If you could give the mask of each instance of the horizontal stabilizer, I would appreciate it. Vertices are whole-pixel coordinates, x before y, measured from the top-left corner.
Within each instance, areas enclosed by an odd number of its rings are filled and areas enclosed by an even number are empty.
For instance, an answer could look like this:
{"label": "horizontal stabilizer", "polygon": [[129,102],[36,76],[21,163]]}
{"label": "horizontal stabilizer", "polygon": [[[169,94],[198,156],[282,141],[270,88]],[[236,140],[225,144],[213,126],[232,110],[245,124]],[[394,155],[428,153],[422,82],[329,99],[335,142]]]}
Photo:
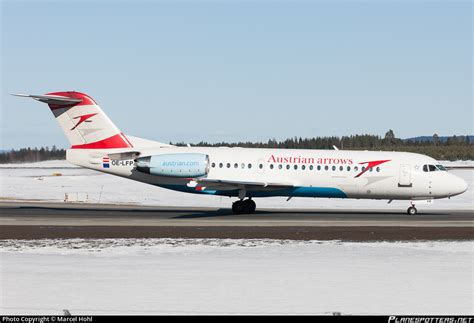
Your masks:
{"label": "horizontal stabilizer", "polygon": [[31,98],[44,103],[49,104],[61,106],[65,106],[82,102],[82,99],[63,97],[64,96],[50,95],[36,95],[16,94],[12,94],[12,95],[20,97],[26,97]]}

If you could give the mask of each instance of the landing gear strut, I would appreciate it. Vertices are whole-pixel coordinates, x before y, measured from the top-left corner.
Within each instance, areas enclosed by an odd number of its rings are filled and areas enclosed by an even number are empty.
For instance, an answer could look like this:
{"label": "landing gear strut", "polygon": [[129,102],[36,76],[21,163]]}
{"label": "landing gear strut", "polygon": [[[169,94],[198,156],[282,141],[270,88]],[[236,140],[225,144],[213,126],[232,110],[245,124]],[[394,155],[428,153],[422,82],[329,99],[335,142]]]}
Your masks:
{"label": "landing gear strut", "polygon": [[234,214],[247,214],[254,213],[256,208],[256,204],[253,200],[249,199],[245,199],[247,200],[239,200],[233,203],[232,206],[232,210]]}
{"label": "landing gear strut", "polygon": [[411,206],[407,209],[407,213],[408,215],[412,215],[412,216],[417,214],[417,210],[413,204],[412,206]]}

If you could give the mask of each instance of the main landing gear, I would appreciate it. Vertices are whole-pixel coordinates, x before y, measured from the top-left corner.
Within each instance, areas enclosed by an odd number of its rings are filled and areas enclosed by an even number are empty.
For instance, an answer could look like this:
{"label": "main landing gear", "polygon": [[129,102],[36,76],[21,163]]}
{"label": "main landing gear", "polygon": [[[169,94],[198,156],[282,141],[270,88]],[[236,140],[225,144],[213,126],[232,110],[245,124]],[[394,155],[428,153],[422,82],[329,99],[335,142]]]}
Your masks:
{"label": "main landing gear", "polygon": [[244,200],[239,200],[233,203],[232,206],[232,210],[234,214],[247,214],[254,213],[256,208],[256,204],[251,198]]}

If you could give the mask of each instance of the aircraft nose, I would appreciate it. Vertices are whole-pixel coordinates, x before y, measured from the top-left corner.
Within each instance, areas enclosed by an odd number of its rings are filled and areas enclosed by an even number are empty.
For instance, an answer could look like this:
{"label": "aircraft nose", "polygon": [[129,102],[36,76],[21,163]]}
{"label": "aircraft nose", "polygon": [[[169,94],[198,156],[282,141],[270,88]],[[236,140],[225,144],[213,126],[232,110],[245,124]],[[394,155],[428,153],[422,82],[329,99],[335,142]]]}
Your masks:
{"label": "aircraft nose", "polygon": [[455,176],[452,181],[451,184],[452,196],[461,194],[465,192],[467,190],[468,186],[467,182],[463,179],[459,177]]}

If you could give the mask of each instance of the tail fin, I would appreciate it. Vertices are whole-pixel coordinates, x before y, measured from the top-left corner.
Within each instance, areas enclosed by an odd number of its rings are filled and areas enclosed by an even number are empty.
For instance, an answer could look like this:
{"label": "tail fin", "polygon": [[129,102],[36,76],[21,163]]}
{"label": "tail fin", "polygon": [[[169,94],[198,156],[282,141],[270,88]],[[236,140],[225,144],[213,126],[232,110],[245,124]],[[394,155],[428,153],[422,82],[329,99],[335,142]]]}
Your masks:
{"label": "tail fin", "polygon": [[89,95],[78,92],[55,92],[42,95],[26,95],[18,94],[15,96],[30,97],[41,102],[48,104],[53,114],[70,142],[72,149],[99,149],[122,148],[132,148],[132,145],[127,138],[113,123]]}

